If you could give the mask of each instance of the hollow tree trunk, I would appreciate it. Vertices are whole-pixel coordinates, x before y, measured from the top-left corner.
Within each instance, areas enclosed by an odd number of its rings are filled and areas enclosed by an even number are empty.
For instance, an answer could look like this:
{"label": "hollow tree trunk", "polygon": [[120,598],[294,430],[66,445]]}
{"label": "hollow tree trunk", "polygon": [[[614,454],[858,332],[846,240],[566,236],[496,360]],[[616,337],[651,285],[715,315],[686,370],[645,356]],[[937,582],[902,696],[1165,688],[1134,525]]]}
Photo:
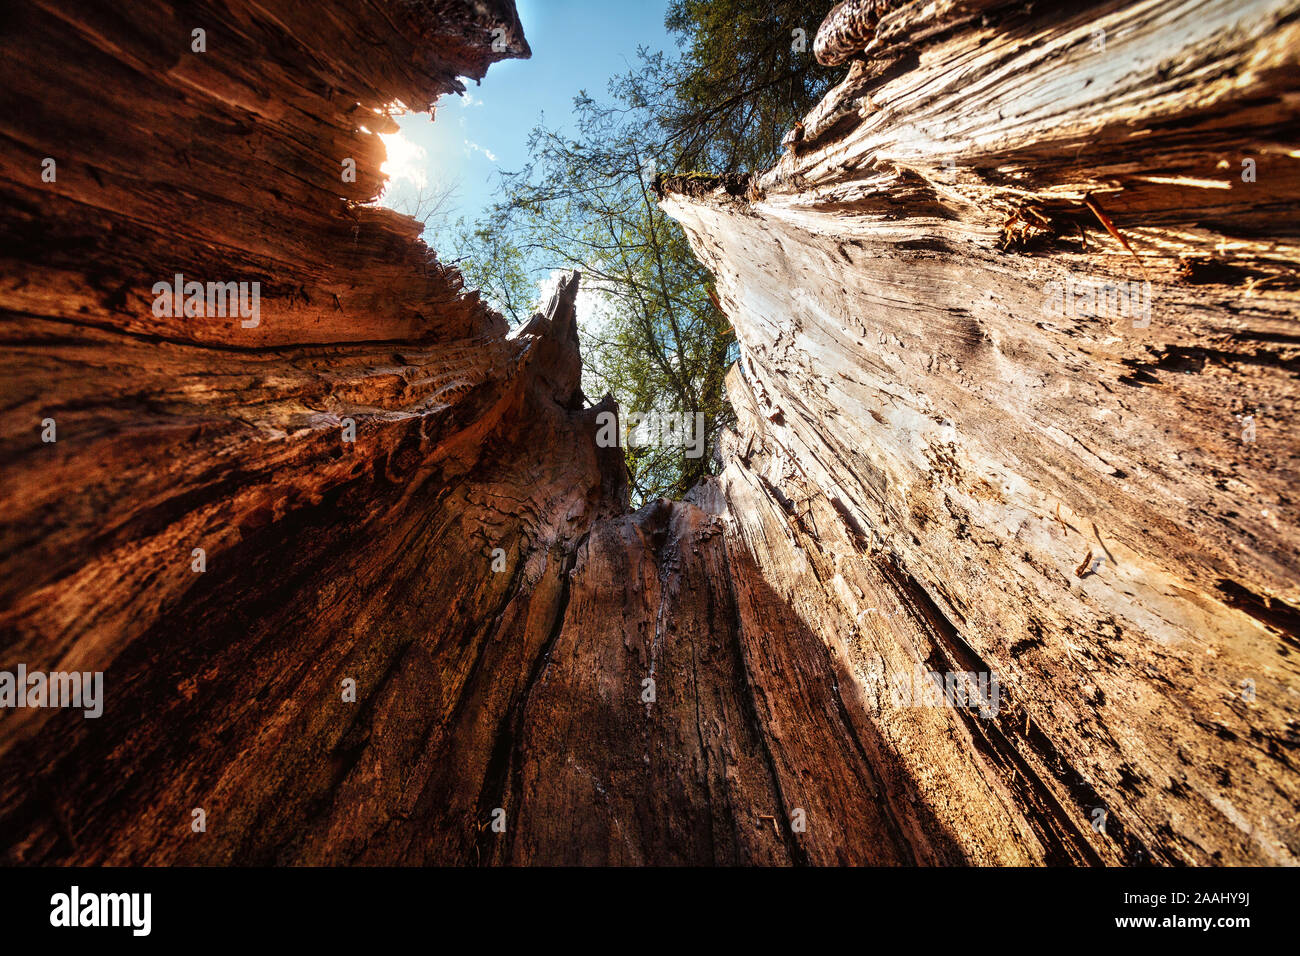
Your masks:
{"label": "hollow tree trunk", "polygon": [[[417,240],[417,224],[374,206],[385,103],[423,105],[527,46],[509,2],[226,2],[212,5],[205,54],[190,52],[199,18],[156,5],[17,3],[1,40],[0,308],[5,312],[0,669],[105,671],[104,717],[51,709],[0,710],[0,846],[19,863],[792,863],[1295,862],[1297,839],[1295,448],[1295,4],[1108,4],[1083,15],[988,3],[907,5],[883,20],[877,44],[805,124],[804,141],[747,194],[683,182],[664,199],[712,270],[742,349],[728,386],[740,423],[723,442],[723,471],[687,497],[627,513],[626,472],[580,392],[573,277],[562,282],[542,315],[514,334]],[[150,288],[178,272],[201,281],[261,281],[261,322],[154,315]],[[923,705],[903,692],[917,671],[996,674],[997,706]],[[1089,278],[1151,282],[1151,323],[1079,313],[1072,292]],[[1069,305],[1050,315],[1050,283],[1071,283]],[[58,180],[41,182],[42,158],[57,159]],[[1256,182],[1239,181],[1244,157],[1256,159]]]}

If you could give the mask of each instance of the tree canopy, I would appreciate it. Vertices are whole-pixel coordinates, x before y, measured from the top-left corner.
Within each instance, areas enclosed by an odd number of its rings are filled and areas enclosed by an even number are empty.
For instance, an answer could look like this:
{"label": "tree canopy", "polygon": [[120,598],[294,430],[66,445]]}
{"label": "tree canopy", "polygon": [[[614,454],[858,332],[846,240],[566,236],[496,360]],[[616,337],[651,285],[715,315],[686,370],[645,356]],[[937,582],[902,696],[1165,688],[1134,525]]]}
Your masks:
{"label": "tree canopy", "polygon": [[525,321],[537,306],[540,284],[556,270],[579,269],[585,274],[579,325],[585,363],[584,388],[589,396],[614,395],[623,412],[703,413],[708,436],[703,450],[682,442],[630,442],[626,454],[635,501],[681,496],[712,469],[716,436],[733,418],[723,391],[723,378],[736,356],[734,334],[716,302],[709,274],[694,257],[680,227],[659,209],[653,187],[655,174],[700,170],[731,172],[764,168],[778,158],[782,135],[827,91],[831,75],[812,58],[812,38],[827,4],[793,0],[671,0],[664,23],[679,42],[677,53],[640,49],[638,67],[612,79],[604,101],[578,91],[570,129],[538,127],[529,135],[531,161],[524,169],[503,175],[502,200],[475,222],[460,221],[455,252],[468,282],[514,323]]}

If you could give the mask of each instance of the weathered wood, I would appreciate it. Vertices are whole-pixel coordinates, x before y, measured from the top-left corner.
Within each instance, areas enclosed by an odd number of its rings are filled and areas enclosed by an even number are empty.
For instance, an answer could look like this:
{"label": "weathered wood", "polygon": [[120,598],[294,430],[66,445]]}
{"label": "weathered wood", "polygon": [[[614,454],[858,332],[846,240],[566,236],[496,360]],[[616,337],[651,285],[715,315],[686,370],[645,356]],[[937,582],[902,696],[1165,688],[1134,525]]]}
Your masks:
{"label": "weathered wood", "polygon": [[[0,279],[5,467],[0,476],[0,669],[105,671],[105,716],[50,709],[0,710],[0,849],[10,863],[463,863],[1295,863],[1297,738],[1296,413],[1297,5],[1285,2],[1104,4],[1077,13],[990,0],[893,5],[843,83],[804,121],[805,137],[766,175],[671,191],[665,201],[714,273],[743,354],[727,382],[739,423],[722,441],[723,471],[680,502],[655,502],[630,515],[621,454],[596,444],[598,414],[581,396],[573,277],[515,334],[420,243],[412,221],[373,206],[386,104],[425,105],[527,46],[509,2],[216,2],[180,15],[167,3],[11,3],[0,38]],[[262,281],[262,320],[154,315],[150,287],[178,272],[201,281]],[[1124,316],[1046,312],[1052,282],[1151,280],[1151,325]],[[917,669],[998,676],[997,707],[898,694]],[[207,25],[208,53],[189,53],[190,29]],[[358,159],[356,184],[339,180],[344,156]],[[44,156],[58,158],[57,182],[40,180]],[[45,417],[57,420],[58,442],[40,440]]]}
{"label": "weathered wood", "polygon": [[[786,499],[811,514],[785,522],[818,580],[787,582],[788,557],[759,558],[818,629],[925,799],[970,843],[970,822],[944,796],[958,792],[984,814],[995,805],[973,799],[980,776],[1009,789],[1046,848],[1110,862],[1296,863],[1298,669],[1295,499],[1300,453],[1294,434],[1300,350],[1296,227],[1300,179],[1296,148],[1297,6],[1294,2],[1105,4],[1072,15],[1038,5],[982,4],[982,18],[947,18],[945,5],[913,4],[882,20],[880,40],[806,122],[804,140],[755,185],[762,200],[671,195],[665,203],[713,271],[743,354],[730,386],[746,416],[722,482],[742,529]],[[999,673],[1011,705],[994,723],[973,722],[968,766],[945,759],[951,781],[931,777],[943,734],[871,696],[912,660]],[[1124,315],[1048,309],[1055,284],[1151,281],[1149,325]],[[1015,238],[1003,228],[1018,209],[1039,213]],[[1095,807],[1109,811],[1105,836],[1089,825]],[[1255,160],[1257,179],[1243,182],[1244,158]]]}

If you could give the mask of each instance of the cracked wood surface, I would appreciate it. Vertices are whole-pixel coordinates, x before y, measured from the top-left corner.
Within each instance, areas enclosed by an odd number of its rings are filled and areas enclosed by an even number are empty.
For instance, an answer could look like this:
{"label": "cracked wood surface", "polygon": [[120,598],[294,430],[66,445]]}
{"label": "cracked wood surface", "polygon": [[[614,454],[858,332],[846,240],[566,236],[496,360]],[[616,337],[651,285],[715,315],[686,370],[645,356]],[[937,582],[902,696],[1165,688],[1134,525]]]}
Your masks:
{"label": "cracked wood surface", "polygon": [[[993,669],[1007,686],[1008,712],[992,722],[973,721],[954,790],[929,785],[903,715],[886,700],[867,707],[935,804],[981,777],[1011,790],[1039,844],[1029,855],[1115,862],[1297,863],[1297,708],[1299,704],[1295,497],[1300,450],[1294,439],[1298,365],[1296,220],[1300,183],[1296,146],[1297,4],[1264,2],[1101,4],[1073,13],[986,2],[978,15],[945,17],[940,5],[911,4],[882,20],[879,40],[807,120],[805,138],[757,182],[761,200],[678,194],[664,200],[709,268],[741,344],[742,359],[730,382],[734,405],[751,407],[723,478],[729,488],[767,470],[767,497],[817,516],[814,532],[796,512],[786,526],[821,574],[818,583],[795,589],[866,697],[917,658],[936,670]],[[1150,327],[1129,317],[1044,311],[1052,283],[1151,281]],[[1004,225],[1024,207],[1040,210],[1046,229],[1007,244]],[[856,528],[852,546],[828,543],[827,529]],[[1090,827],[1094,807],[1108,811],[1106,835]],[[1242,181],[1242,157],[1257,161],[1257,181]],[[977,843],[957,806],[948,818]],[[1244,416],[1254,415],[1254,442],[1244,441]],[[1105,29],[1105,50],[1091,48],[1095,30]]]}
{"label": "cracked wood surface", "polygon": [[[562,281],[542,314],[510,334],[397,214],[374,207],[383,108],[397,99],[421,107],[488,69],[492,28],[504,28],[510,56],[529,49],[509,2],[211,3],[207,60],[187,54],[191,23],[166,4],[29,3],[5,9],[0,116],[0,297],[6,465],[0,477],[0,668],[105,670],[105,717],[49,710],[0,711],[0,850],[8,863],[528,864],[532,863],[964,864],[1295,863],[1297,840],[1295,482],[1295,5],[1277,2],[1104,4],[1069,13],[987,1],[893,4],[843,84],[806,120],[806,139],[760,180],[751,206],[741,186],[665,199],[710,267],[743,351],[727,382],[739,423],[722,441],[722,471],[678,503],[655,502],[630,515],[621,455],[596,445],[596,415],[580,391],[574,276]],[[179,270],[196,279],[263,281],[262,323],[153,316],[149,288]],[[1042,312],[1045,286],[1074,279],[1152,280],[1152,323]],[[891,689],[916,669],[997,673],[1002,707],[903,706]],[[340,156],[358,157],[356,186],[337,183]],[[45,155],[60,157],[58,183],[38,184]],[[1242,155],[1258,159],[1257,183],[1238,181]],[[46,63],[77,64],[54,91]],[[59,442],[40,443],[43,417],[57,418]],[[1255,415],[1256,441],[1241,443],[1243,414]],[[192,808],[207,810],[207,833],[190,831]],[[208,571],[191,572],[191,548],[203,546]],[[1100,23],[1107,50],[1088,50]]]}

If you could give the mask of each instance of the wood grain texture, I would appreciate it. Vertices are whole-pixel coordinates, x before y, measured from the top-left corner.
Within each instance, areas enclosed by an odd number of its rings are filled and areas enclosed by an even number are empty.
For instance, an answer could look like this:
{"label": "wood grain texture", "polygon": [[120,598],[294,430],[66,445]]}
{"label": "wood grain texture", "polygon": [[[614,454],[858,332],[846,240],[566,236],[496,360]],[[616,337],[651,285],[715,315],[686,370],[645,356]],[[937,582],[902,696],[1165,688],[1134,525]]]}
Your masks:
{"label": "wood grain texture", "polygon": [[[527,45],[511,4],[463,1],[133,3],[23,1],[0,13],[0,283],[3,470],[0,474],[0,669],[105,671],[105,716],[50,709],[0,710],[0,852],[9,864],[1294,864],[1298,855],[1296,449],[1297,5],[1281,1],[1108,3],[1066,11],[988,1],[899,4],[778,166],[754,180],[680,186],[663,200],[711,270],[742,350],[727,382],[738,425],[721,440],[721,470],[679,502],[653,502],[631,514],[622,453],[597,443],[598,405],[581,394],[574,274],[525,327],[512,331],[417,239],[418,224],[374,205],[387,104],[427,105]],[[262,281],[262,322],[153,315],[149,288],[179,272],[201,281]],[[1051,283],[1151,280],[1151,320],[1048,307]],[[997,674],[1000,707],[900,698],[896,688],[917,671]],[[208,53],[189,53],[190,29],[207,24]],[[357,183],[339,181],[345,156],[358,158]],[[40,181],[44,156],[58,158],[57,182]],[[58,442],[41,442],[43,418],[57,420]]]}
{"label": "wood grain texture", "polygon": [[[790,589],[843,650],[848,676],[867,696],[912,659],[976,664],[1002,675],[1012,704],[976,748],[1008,786],[1032,789],[1040,806],[1025,816],[1045,840],[1111,862],[1297,862],[1297,633],[1296,512],[1297,296],[1296,5],[1287,3],[1107,3],[1077,14],[986,3],[981,19],[943,18],[933,5],[911,4],[896,16],[920,18],[849,76],[805,122],[805,139],[756,184],[764,198],[752,205],[728,195],[670,195],[665,203],[712,271],[742,347],[732,401],[753,408],[723,479],[747,487],[760,449],[774,497],[793,503],[789,529],[821,572],[821,588]],[[1118,314],[1049,313],[1050,283],[1145,282],[1152,282],[1150,327]],[[1008,248],[1004,224],[1021,208],[1041,210],[1047,228]],[[850,549],[817,543],[846,522],[860,542]],[[1108,808],[1108,835],[1090,829],[1091,807]],[[1097,206],[1134,251],[1118,242],[1086,200]],[[1243,157],[1256,160],[1258,180],[1242,181]],[[879,616],[900,600],[905,624]],[[1243,440],[1245,415],[1256,423],[1254,441]],[[901,642],[904,656],[889,660],[888,641]],[[894,743],[907,760],[914,737]],[[888,706],[875,721],[896,726]],[[870,581],[885,576],[887,599]]]}

